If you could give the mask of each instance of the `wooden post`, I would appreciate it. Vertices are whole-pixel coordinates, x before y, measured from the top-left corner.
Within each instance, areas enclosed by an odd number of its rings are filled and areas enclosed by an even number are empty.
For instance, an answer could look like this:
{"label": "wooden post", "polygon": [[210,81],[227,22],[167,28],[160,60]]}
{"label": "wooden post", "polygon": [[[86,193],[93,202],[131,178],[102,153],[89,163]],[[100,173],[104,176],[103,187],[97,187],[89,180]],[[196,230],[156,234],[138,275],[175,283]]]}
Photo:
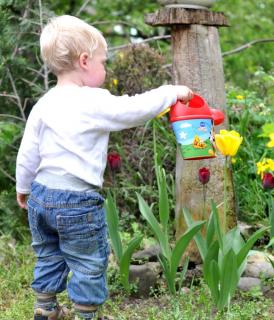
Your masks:
{"label": "wooden post", "polygon": [[[223,13],[197,9],[188,9],[172,7],[173,8],[163,8],[155,13],[148,14],[145,20],[147,24],[154,26],[171,26],[172,44],[173,68],[173,83],[178,84],[187,85],[195,92],[204,97],[210,107],[220,109],[225,112],[226,105],[223,68],[221,52],[217,27],[224,26],[228,26],[228,22]],[[207,185],[207,202],[206,206],[207,218],[210,212],[210,199],[213,199],[219,207],[220,219],[222,225],[224,225],[223,215],[224,173],[224,156],[219,156],[214,159],[189,161],[184,161],[177,150],[176,169],[176,236],[177,238],[187,229],[182,214],[182,208],[185,207],[189,209],[194,220],[198,220],[202,218],[203,204],[203,189],[201,184],[198,179],[198,169],[205,166],[210,169],[211,175],[210,181]],[[229,228],[235,225],[236,221],[234,194],[232,182],[231,171],[228,184],[227,224]],[[201,259],[194,241],[193,241],[188,248],[186,253],[194,263],[200,263]],[[227,127],[227,117],[224,124],[215,128],[215,131]]]}

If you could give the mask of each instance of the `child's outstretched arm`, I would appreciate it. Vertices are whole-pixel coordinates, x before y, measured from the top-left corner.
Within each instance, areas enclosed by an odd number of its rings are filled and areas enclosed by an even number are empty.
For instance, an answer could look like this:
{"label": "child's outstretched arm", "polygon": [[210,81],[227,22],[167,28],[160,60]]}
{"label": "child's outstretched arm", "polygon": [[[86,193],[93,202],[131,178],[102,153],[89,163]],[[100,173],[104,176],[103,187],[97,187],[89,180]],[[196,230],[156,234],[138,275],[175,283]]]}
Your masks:
{"label": "child's outstretched arm", "polygon": [[99,100],[97,104],[98,115],[100,115],[100,121],[97,121],[96,125],[98,125],[99,129],[103,129],[107,131],[116,131],[142,125],[148,120],[153,118],[174,104],[178,100],[182,100],[185,102],[189,101],[193,96],[193,92],[188,87],[180,85],[164,85],[156,89],[151,90],[141,94],[137,94],[133,96],[124,95],[122,96],[113,96],[106,90],[98,89],[102,91],[102,101]]}

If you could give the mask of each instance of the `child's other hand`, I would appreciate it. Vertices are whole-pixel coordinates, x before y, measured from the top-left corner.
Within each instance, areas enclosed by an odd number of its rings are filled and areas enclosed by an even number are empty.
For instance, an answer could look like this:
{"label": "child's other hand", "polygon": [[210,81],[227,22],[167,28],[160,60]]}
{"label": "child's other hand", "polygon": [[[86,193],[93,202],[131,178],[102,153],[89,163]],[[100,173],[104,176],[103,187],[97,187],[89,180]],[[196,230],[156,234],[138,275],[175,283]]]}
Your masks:
{"label": "child's other hand", "polygon": [[27,209],[27,196],[29,195],[25,194],[22,194],[17,192],[17,202],[20,208],[25,209]]}
{"label": "child's other hand", "polygon": [[181,101],[187,102],[193,98],[193,91],[186,86],[181,85],[177,85],[175,86],[177,90],[177,99],[179,100],[183,100]]}

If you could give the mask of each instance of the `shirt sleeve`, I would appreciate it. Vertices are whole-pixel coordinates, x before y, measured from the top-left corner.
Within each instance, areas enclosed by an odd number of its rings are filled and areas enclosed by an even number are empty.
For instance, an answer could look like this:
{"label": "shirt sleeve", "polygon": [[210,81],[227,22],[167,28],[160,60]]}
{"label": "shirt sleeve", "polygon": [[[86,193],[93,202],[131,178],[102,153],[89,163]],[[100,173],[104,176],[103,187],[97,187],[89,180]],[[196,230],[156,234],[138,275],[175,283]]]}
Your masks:
{"label": "shirt sleeve", "polygon": [[18,153],[17,157],[16,166],[16,191],[23,194],[27,194],[30,193],[30,188],[31,184],[35,177],[37,169],[40,163],[39,146],[38,141],[39,125],[39,121],[36,112],[33,110],[30,114],[25,129],[24,133]]}
{"label": "shirt sleeve", "polygon": [[151,90],[141,94],[137,94],[133,96],[124,95],[122,96],[117,96],[111,95],[106,89],[102,101],[99,101],[97,105],[97,111],[94,117],[98,117],[96,123],[97,129],[108,131],[116,131],[142,125],[147,121],[155,117],[160,113],[168,108],[176,102],[178,89],[174,86],[170,85],[165,85],[155,89]]}

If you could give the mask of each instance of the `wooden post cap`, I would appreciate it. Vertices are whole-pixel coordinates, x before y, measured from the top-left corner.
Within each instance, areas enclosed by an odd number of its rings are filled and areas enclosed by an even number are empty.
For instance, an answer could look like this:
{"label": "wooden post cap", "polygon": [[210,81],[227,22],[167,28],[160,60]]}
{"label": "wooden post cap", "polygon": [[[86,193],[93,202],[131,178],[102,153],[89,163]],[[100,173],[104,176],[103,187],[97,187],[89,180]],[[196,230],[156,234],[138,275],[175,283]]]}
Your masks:
{"label": "wooden post cap", "polygon": [[168,7],[166,8],[162,8],[154,13],[147,14],[145,17],[146,24],[154,26],[179,25],[187,25],[194,24],[214,26],[229,26],[228,18],[221,12],[215,12],[207,10],[199,9],[187,9],[179,7]]}

